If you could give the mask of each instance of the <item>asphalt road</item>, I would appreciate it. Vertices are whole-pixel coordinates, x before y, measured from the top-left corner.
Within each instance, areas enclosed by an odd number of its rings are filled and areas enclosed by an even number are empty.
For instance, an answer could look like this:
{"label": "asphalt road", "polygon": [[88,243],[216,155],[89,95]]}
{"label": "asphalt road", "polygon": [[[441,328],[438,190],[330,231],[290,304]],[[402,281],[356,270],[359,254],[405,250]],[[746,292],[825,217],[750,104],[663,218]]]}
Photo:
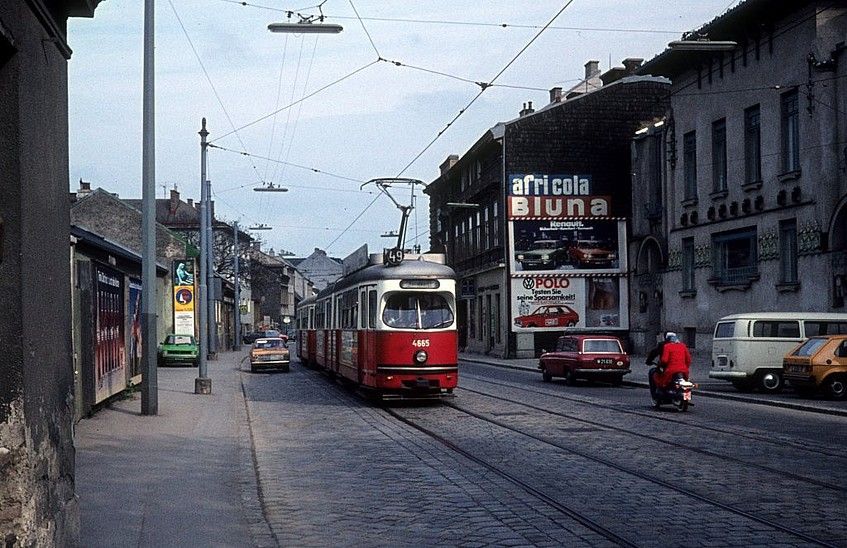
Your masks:
{"label": "asphalt road", "polygon": [[457,397],[444,403],[379,406],[317,372],[294,365],[290,374],[241,373],[264,517],[279,545],[318,546],[332,545],[591,546],[750,546],[847,545],[847,485],[847,418],[710,398],[695,399],[695,407],[687,413],[652,410],[645,388],[592,385],[569,387],[560,382],[542,383],[538,372],[515,371],[462,362]]}

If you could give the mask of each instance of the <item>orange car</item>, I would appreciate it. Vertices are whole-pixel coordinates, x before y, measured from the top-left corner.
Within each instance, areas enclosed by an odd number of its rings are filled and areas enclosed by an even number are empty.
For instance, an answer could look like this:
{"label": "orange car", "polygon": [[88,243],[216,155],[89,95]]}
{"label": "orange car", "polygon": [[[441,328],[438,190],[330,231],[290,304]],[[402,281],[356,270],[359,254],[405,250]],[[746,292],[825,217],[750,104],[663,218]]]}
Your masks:
{"label": "orange car", "polygon": [[287,338],[283,337],[275,337],[273,338],[260,338],[255,340],[251,348],[250,355],[251,372],[255,372],[260,368],[279,368],[288,373],[290,366],[290,353],[287,344]]}
{"label": "orange car", "polygon": [[811,393],[819,390],[826,396],[832,399],[842,400],[847,398],[847,335],[833,335],[812,337],[788,353],[783,359],[783,376],[799,393]]}

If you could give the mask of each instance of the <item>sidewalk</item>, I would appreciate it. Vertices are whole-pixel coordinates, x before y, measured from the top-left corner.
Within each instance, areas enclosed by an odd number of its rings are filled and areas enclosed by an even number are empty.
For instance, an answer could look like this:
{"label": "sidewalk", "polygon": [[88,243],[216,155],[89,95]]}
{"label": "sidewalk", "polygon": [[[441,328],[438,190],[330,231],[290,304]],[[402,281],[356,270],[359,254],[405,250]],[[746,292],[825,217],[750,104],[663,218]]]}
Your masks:
{"label": "sidewalk", "polygon": [[[838,416],[847,416],[847,406],[841,405],[845,402],[838,402],[802,399],[785,400],[785,396],[777,395],[744,394],[736,392],[726,381],[716,380],[708,378],[709,364],[700,360],[695,360],[691,367],[691,379],[698,383],[699,387],[696,391],[699,396],[735,401]],[[459,360],[511,369],[538,372],[538,358],[505,359],[479,354],[460,352]],[[624,385],[648,388],[647,375],[649,367],[645,365],[645,355],[630,355],[631,373],[625,377]]]}
{"label": "sidewalk", "polygon": [[212,395],[194,395],[195,368],[158,368],[159,415],[140,416],[140,391],[131,399],[117,401],[76,425],[76,492],[79,498],[81,518],[81,545],[88,547],[111,546],[231,546],[275,545],[263,519],[257,492],[246,413],[238,370],[243,353],[220,353],[218,361],[208,361]]}

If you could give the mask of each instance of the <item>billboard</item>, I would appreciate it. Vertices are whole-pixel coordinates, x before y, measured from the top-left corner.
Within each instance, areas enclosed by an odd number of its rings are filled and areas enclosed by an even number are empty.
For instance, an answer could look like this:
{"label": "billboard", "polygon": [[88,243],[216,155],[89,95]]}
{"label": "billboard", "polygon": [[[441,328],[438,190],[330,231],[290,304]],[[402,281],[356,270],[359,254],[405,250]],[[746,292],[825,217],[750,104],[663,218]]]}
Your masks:
{"label": "billboard", "polygon": [[511,284],[511,323],[513,332],[562,331],[566,329],[619,330],[628,329],[628,291],[626,278],[614,276],[595,276],[577,277],[555,276],[512,277]]}
{"label": "billboard", "polygon": [[195,265],[193,259],[180,259],[172,261],[173,287],[174,333],[179,334],[195,335],[195,308],[196,302],[194,282]]}
{"label": "billboard", "polygon": [[142,348],[143,348],[142,341],[141,316],[142,312],[141,304],[142,292],[142,281],[132,278],[129,282],[129,290],[128,313],[130,323],[129,354],[128,364],[129,368],[129,376],[133,377],[141,374]]}
{"label": "billboard", "polygon": [[103,266],[96,266],[96,288],[95,307],[96,311],[95,374],[95,403],[98,403],[126,388],[127,380],[124,334],[124,295],[123,274]]}

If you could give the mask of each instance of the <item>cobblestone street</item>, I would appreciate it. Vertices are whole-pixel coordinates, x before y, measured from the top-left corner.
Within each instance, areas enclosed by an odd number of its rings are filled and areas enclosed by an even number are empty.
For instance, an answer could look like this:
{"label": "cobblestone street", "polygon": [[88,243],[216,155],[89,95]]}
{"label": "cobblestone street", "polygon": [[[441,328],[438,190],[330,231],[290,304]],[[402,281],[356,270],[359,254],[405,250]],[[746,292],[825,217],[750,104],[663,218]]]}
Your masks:
{"label": "cobblestone street", "polygon": [[443,404],[396,404],[382,408],[321,374],[295,365],[290,374],[241,374],[251,428],[263,511],[279,545],[586,545],[670,546],[847,545],[847,475],[843,451],[845,418],[786,410],[701,398],[692,412],[652,411],[643,389],[541,384],[540,375],[463,363],[457,397]]}

